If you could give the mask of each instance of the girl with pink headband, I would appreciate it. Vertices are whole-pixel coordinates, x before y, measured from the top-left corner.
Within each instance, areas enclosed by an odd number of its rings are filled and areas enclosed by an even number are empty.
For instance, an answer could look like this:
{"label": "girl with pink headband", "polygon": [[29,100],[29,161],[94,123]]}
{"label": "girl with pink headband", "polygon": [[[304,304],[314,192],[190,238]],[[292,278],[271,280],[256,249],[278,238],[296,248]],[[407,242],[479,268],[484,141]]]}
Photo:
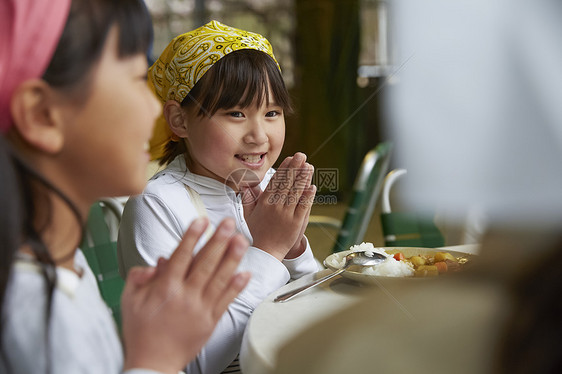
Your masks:
{"label": "girl with pink headband", "polygon": [[142,0],[0,0],[0,131],[0,171],[2,178],[0,200],[0,247],[2,271],[0,275],[0,373],[176,373],[192,360],[211,334],[217,322],[231,301],[247,285],[250,274],[234,273],[247,247],[247,240],[235,233],[233,220],[224,220],[204,247],[193,257],[193,248],[208,226],[208,219],[202,218],[194,221],[169,259],[158,261],[155,267],[133,268],[129,273],[122,299],[124,350],[108,309],[101,299],[94,277],[77,245],[81,240],[84,221],[91,206],[99,197],[139,193],[145,184],[146,167],[149,160],[148,144],[155,121],[161,110],[156,99],[146,85],[146,51],[151,39],[151,21]]}

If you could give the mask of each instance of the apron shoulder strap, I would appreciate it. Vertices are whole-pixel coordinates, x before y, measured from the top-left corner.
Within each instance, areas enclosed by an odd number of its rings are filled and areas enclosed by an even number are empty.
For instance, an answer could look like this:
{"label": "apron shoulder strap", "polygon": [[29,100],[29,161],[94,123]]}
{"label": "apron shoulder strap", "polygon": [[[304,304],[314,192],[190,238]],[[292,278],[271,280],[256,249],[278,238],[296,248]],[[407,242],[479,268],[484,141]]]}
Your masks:
{"label": "apron shoulder strap", "polygon": [[[207,211],[203,203],[200,195],[192,188],[186,184],[184,184],[185,187],[197,212],[200,217],[208,217]],[[210,239],[214,231],[210,224],[204,234],[206,241]]]}

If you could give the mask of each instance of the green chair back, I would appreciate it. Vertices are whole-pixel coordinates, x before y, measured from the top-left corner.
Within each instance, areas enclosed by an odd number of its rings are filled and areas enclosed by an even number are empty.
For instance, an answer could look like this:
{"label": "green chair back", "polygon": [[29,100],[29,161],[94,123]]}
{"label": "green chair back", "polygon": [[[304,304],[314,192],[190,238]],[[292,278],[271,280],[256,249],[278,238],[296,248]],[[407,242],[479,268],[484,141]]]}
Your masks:
{"label": "green chair back", "polygon": [[371,219],[377,200],[380,195],[383,181],[387,171],[390,159],[390,154],[392,146],[390,142],[384,142],[379,144],[365,155],[354,184],[351,199],[340,228],[332,252],[338,252],[346,250],[351,246],[362,242]]}
{"label": "green chair back", "polygon": [[414,213],[406,212],[381,213],[381,222],[385,239],[385,245],[388,247],[414,247],[435,248],[444,246],[444,239],[440,231],[430,219],[424,216]]}
{"label": "green chair back", "polygon": [[116,246],[116,242],[111,239],[109,227],[106,222],[104,212],[102,208],[102,203],[98,202],[91,207],[88,218],[86,228],[86,232],[80,248],[84,254],[96,278],[99,290],[103,299],[111,310],[119,331],[121,331],[122,322],[121,317],[121,306],[120,308],[121,296],[125,283],[119,273]]}
{"label": "green chair back", "polygon": [[396,169],[387,174],[385,178],[383,190],[381,221],[386,247],[414,247],[435,248],[444,246],[444,237],[433,221],[432,217],[425,214],[414,212],[391,211],[390,204],[390,192],[394,182],[406,174],[406,169]]}

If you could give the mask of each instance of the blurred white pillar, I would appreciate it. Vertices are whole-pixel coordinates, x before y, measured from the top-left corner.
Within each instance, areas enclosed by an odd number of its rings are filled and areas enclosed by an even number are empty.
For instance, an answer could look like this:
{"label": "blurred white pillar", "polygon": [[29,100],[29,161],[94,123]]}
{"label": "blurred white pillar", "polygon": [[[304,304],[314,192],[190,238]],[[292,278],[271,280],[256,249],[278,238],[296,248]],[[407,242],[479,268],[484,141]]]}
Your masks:
{"label": "blurred white pillar", "polygon": [[491,223],[506,225],[562,226],[562,2],[555,0],[526,1],[522,0],[395,0],[391,14],[396,55],[395,65],[400,67],[397,84],[385,90],[388,95],[389,137],[395,141],[396,163],[409,171],[409,187],[406,192],[408,202],[420,209],[445,207],[460,223],[470,208],[475,206],[485,211]]}

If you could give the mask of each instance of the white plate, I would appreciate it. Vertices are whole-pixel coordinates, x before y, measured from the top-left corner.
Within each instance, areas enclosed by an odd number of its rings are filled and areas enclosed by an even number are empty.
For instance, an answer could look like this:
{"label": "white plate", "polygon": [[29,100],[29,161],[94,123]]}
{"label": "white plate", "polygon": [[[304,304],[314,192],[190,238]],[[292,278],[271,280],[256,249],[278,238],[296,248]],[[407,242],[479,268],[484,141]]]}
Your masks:
{"label": "white plate", "polygon": [[[449,250],[442,248],[437,249],[435,248],[407,247],[377,247],[385,250],[389,254],[394,254],[399,252],[403,253],[405,257],[409,257],[417,255],[426,255],[431,256],[438,252],[447,252],[449,253],[458,259],[461,258],[470,259],[475,255],[466,253]],[[368,284],[378,283],[377,279],[382,278],[388,279],[397,277],[389,277],[375,276],[352,270],[347,270],[342,273],[342,276],[362,283],[370,283]],[[346,251],[339,252],[329,255],[324,261],[324,265],[328,268],[335,271],[340,268],[335,266],[331,262],[341,262],[346,255],[352,252],[350,249]],[[403,279],[426,279],[424,278],[415,277],[398,277]]]}

